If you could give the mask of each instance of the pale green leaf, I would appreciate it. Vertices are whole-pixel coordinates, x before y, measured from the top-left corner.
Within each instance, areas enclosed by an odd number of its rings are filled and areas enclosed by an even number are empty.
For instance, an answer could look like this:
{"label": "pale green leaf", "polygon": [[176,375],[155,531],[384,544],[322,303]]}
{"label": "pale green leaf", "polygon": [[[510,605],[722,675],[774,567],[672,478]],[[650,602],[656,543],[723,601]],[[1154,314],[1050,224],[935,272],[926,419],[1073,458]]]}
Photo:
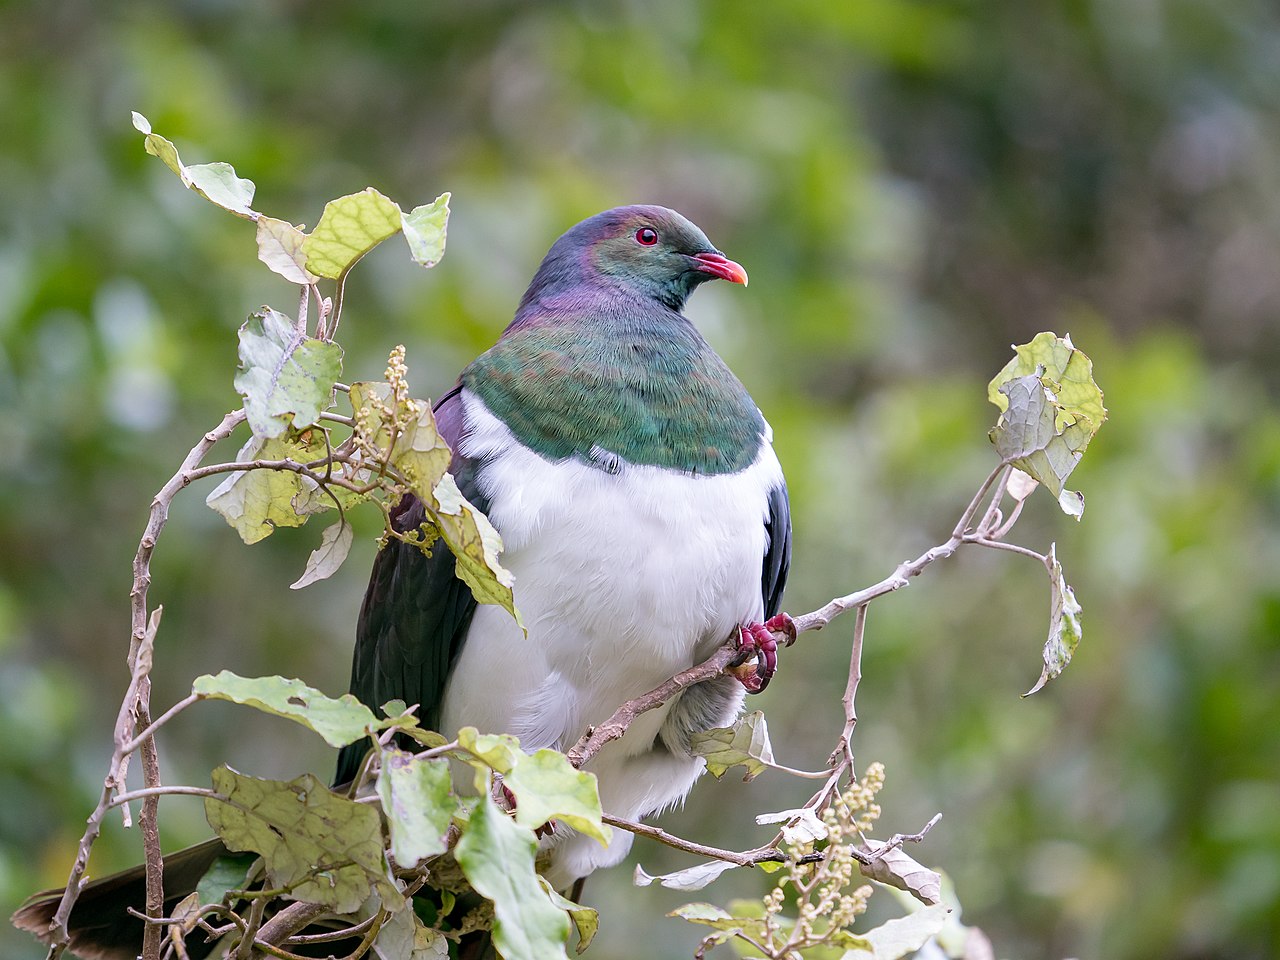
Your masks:
{"label": "pale green leaf", "polygon": [[945,904],[939,903],[916,911],[905,917],[891,919],[877,927],[860,935],[865,944],[846,951],[841,960],[899,960],[920,950],[926,942],[943,928],[950,910]]}
{"label": "pale green leaf", "polygon": [[544,877],[539,876],[539,881],[552,904],[566,912],[573,924],[578,937],[576,952],[581,955],[588,947],[599,929],[599,915],[597,910],[571,901],[554,890]]}
{"label": "pale green leaf", "polygon": [[323,531],[321,544],[310,554],[303,573],[298,580],[290,585],[291,589],[300,589],[313,583],[331,577],[341,566],[349,552],[353,542],[353,531],[351,525],[341,518],[337,523],[332,524]]}
{"label": "pale green leaf", "polygon": [[381,927],[372,948],[371,956],[380,960],[448,960],[448,940],[438,932],[425,926],[412,910],[403,910],[391,915]]}
{"label": "pale green leaf", "polygon": [[1023,696],[1028,696],[1040,690],[1046,683],[1060,675],[1070,661],[1081,639],[1081,617],[1082,609],[1075,597],[1073,589],[1066,583],[1061,565],[1056,556],[1056,545],[1052,545],[1048,554],[1050,565],[1051,614],[1048,636],[1043,649],[1043,667],[1041,675],[1036,684]]}
{"label": "pale green leaf", "polygon": [[1088,357],[1074,347],[1069,337],[1059,338],[1048,332],[1037,335],[1030,343],[1014,347],[1016,357],[989,383],[988,397],[1002,412],[990,435],[1002,459],[1044,484],[1066,513],[1078,519],[1083,511],[1083,498],[1077,492],[1065,490],[1064,483],[1081,458],[1089,442],[1107,417],[1101,392],[1092,377],[1092,364]]}
{"label": "pale green leaf", "polygon": [[261,215],[258,221],[256,237],[258,249],[258,258],[274,272],[293,283],[304,285],[314,284],[319,279],[306,270],[306,258],[303,248],[305,235],[299,228],[288,222]]}
{"label": "pale green leaf", "polygon": [[397,204],[370,186],[361,192],[327,202],[317,226],[304,240],[303,248],[306,258],[306,269],[316,276],[331,279],[339,279],[372,248],[401,230],[401,211]]}
{"label": "pale green leaf", "polygon": [[[237,532],[246,544],[253,544],[270,535],[278,527],[297,527],[306,522],[307,516],[298,512],[294,506],[295,499],[303,490],[301,477],[295,472],[263,468],[231,473],[206,497],[206,504],[225,519]],[[298,441],[287,439],[268,439],[252,436],[237,455],[236,463],[246,463],[258,460],[273,461],[291,459],[309,462],[309,450]]]}
{"label": "pale green leaf", "polygon": [[394,747],[381,749],[381,772],[378,779],[378,791],[389,826],[392,856],[400,868],[412,868],[425,859],[445,852],[447,845],[445,837],[457,805],[452,795],[449,762],[443,759],[417,759],[410,753]]}
{"label": "pale green leaf", "polygon": [[763,943],[771,939],[763,918],[759,917],[738,916],[719,907],[708,903],[697,902],[684,905],[670,912],[668,916],[683,918],[689,922],[710,927],[724,933],[727,938],[742,933]]}
{"label": "pale green leaf", "polygon": [[561,821],[579,832],[595,838],[606,847],[611,837],[611,828],[603,822],[596,775],[575,769],[564,755],[554,750],[542,749],[530,755],[518,753],[511,769],[504,774],[504,783],[516,798],[515,818],[519,824],[535,829],[553,819]]}
{"label": "pale green leaf", "polygon": [[1003,411],[1008,408],[998,388],[1010,380],[1033,373],[1040,367],[1053,386],[1056,401],[1062,408],[1064,417],[1074,418],[1082,416],[1089,420],[1095,432],[1108,417],[1101,390],[1093,379],[1091,359],[1073,345],[1069,335],[1060,338],[1051,332],[1041,332],[1028,343],[1014,346],[1015,356],[989,384],[988,393],[990,401]]}
{"label": "pale green leaf", "polygon": [[299,429],[312,425],[332,402],[335,383],[341,372],[342,350],[336,343],[308,337],[286,316],[265,306],[261,311],[252,315],[241,328],[239,353],[241,364],[234,381],[237,391],[244,396],[246,417],[255,435],[265,438],[278,438],[291,426]]}
{"label": "pale green leaf", "polygon": [[712,729],[694,734],[691,739],[691,750],[695,756],[705,757],[707,771],[718,779],[731,767],[741,765],[747,770],[743,781],[750,781],[775,763],[763,711],[755,711],[737,720],[732,727]]}
{"label": "pale green leaf", "polygon": [[519,748],[519,742],[515,737],[505,734],[494,735],[488,734],[479,734],[475,727],[463,727],[458,731],[457,742],[462,750],[472,755],[486,766],[500,774],[506,774],[513,768],[522,754]]}
{"label": "pale green leaf", "polygon": [[637,886],[648,886],[656,882],[664,887],[686,891],[692,891],[704,888],[729,869],[733,869],[738,865],[725,861],[713,860],[664,875],[650,875],[638,864],[633,872],[633,883]]}
{"label": "pale green leaf", "polygon": [[447,191],[431,203],[414,208],[410,213],[402,215],[402,228],[410,249],[412,259],[425,268],[433,267],[444,255],[450,196]]}
{"label": "pale green leaf", "polygon": [[390,878],[383,851],[381,817],[375,808],[335,795],[310,773],[288,782],[248,778],[223,765],[212,772],[213,788],[227,800],[206,799],[205,818],[232,851],[252,850],[263,857],[270,887],[288,887],[293,899],[323,904],[342,914],[355,911],[367,900],[371,886],[390,910],[400,909],[405,901]]}
{"label": "pale green leaf", "polygon": [[249,870],[258,858],[255,853],[225,853],[217,858],[210,866],[198,882],[196,892],[199,904],[204,905],[222,903],[229,891],[243,889]]}
{"label": "pale green leaf", "polygon": [[154,133],[148,120],[136,111],[132,113],[133,124],[143,135],[146,152],[157,157],[177,175],[187,187],[219,206],[245,219],[256,220],[260,216],[250,208],[256,188],[252,181],[238,177],[233,167],[227,163],[218,162],[188,166],[183,164],[173,143],[160,135]]}
{"label": "pale green leaf", "polygon": [[933,905],[940,903],[942,878],[938,873],[920,864],[903,851],[901,847],[885,850],[886,843],[868,838],[858,849],[866,855],[881,854],[869,864],[860,864],[860,873],[869,878],[907,892],[924,904]]}
{"label": "pale green leaf", "polygon": [[193,683],[192,692],[201,698],[231,701],[294,721],[316,732],[332,747],[342,747],[391,724],[390,720],[380,720],[363,704],[349,693],[335,700],[296,679],[288,679],[277,676],[252,678],[241,677],[224,669],[217,674],[200,676]]}
{"label": "pale green leaf", "polygon": [[500,536],[484,514],[473,506],[461,493],[451,475],[445,474],[425,502],[441,535],[456,558],[455,572],[471,589],[478,602],[499,605],[508,611],[524,629],[514,602],[513,590],[514,576],[498,560],[503,545]]}
{"label": "pale green leaf", "polygon": [[519,825],[497,808],[486,791],[472,812],[466,829],[455,848],[455,857],[474,889],[494,903],[495,918],[493,936],[496,947],[504,960],[568,960],[565,948],[570,930],[570,919],[549,900],[533,867],[537,845],[533,832]]}

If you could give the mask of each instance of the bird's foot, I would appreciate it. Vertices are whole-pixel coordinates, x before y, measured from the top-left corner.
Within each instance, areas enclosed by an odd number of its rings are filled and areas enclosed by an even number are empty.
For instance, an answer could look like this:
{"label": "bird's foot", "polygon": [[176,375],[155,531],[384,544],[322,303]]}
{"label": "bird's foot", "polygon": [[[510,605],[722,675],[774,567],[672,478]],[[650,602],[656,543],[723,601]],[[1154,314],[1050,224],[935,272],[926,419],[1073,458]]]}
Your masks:
{"label": "bird's foot", "polygon": [[794,620],[785,613],[780,613],[761,623],[752,621],[739,627],[739,650],[754,652],[754,662],[747,661],[732,671],[749,693],[758,693],[764,690],[776,671],[778,643],[789,647],[795,640],[797,635]]}
{"label": "bird's foot", "polygon": [[[495,792],[495,799],[499,806],[509,813],[514,813],[517,808],[518,802],[514,793],[503,783],[499,783],[498,788]],[[557,821],[553,819],[548,821],[534,831],[537,838],[542,839],[553,834],[557,828]]]}

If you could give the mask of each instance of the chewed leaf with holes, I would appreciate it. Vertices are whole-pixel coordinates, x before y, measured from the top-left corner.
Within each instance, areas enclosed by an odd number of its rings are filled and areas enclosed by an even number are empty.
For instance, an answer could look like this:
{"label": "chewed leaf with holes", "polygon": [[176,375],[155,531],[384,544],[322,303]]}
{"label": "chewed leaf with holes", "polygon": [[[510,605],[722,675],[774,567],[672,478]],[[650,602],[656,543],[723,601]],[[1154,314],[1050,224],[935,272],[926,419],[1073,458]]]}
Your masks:
{"label": "chewed leaf with holes", "polygon": [[458,804],[451,792],[450,763],[444,759],[418,759],[413,754],[394,747],[381,748],[381,772],[378,779],[378,792],[389,827],[392,855],[400,868],[411,868],[428,857],[443,853],[447,848],[445,837]]}
{"label": "chewed leaf with holes", "polygon": [[246,678],[225,670],[217,674],[198,677],[193,684],[193,693],[204,699],[227,700],[292,720],[316,732],[332,747],[341,747],[360,739],[369,733],[396,724],[392,718],[380,720],[363,704],[350,694],[334,699],[296,679],[286,679],[278,676]]}
{"label": "chewed leaf with holes", "polygon": [[213,788],[227,800],[206,799],[205,813],[209,823],[232,851],[252,850],[263,857],[271,888],[287,888],[294,899],[328,906],[340,914],[355,911],[368,899],[371,888],[382,898],[383,904],[393,911],[402,907],[404,900],[391,878],[383,851],[381,816],[374,807],[346,799],[330,791],[311,773],[288,782],[250,778],[223,766],[212,771]]}
{"label": "chewed leaf with holes", "polygon": [[279,438],[291,426],[300,429],[314,424],[332,401],[336,381],[341,372],[342,350],[336,343],[308,337],[286,316],[267,306],[249,318],[240,330],[240,368],[234,380],[236,389],[245,399],[245,414],[256,437]]}
{"label": "chewed leaf with holes", "polygon": [[989,383],[989,398],[1002,412],[990,435],[1003,461],[1011,464],[1046,486],[1066,513],[1078,519],[1083,511],[1083,496],[1064,488],[1065,481],[1079,462],[1087,446],[1107,416],[1101,392],[1092,377],[1092,364],[1088,357],[1074,347],[1069,337],[1059,338],[1051,333],[1040,333],[1030,343],[1015,347],[1016,357]]}
{"label": "chewed leaf with holes", "polygon": [[[253,544],[272,534],[279,527],[301,526],[315,510],[301,510],[296,505],[311,492],[301,475],[289,470],[251,469],[230,474],[206,497],[206,504],[225,519],[237,532],[246,544]],[[304,463],[324,454],[324,446],[313,437],[305,440],[300,436],[287,436],[271,440],[252,435],[236,456],[236,463],[247,463],[257,460],[277,461],[288,460]]]}

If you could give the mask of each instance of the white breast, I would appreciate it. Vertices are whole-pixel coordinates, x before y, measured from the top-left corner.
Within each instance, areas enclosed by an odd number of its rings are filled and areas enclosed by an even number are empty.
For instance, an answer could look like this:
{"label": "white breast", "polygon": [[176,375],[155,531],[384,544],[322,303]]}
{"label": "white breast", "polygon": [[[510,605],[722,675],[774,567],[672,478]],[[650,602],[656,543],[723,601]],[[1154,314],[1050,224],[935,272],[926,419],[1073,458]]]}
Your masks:
{"label": "white breast", "polygon": [[[767,441],[753,464],[733,475],[701,476],[618,462],[616,472],[577,461],[553,463],[523,447],[477,396],[462,391],[467,426],[460,452],[483,463],[478,480],[490,503],[489,516],[505,541],[502,561],[515,575],[515,599],[529,633],[526,639],[505,612],[493,606],[479,606],[445,694],[442,720],[446,733],[465,725],[517,735],[526,750],[571,747],[587,725],[605,720],[618,706],[709,655],[741,623],[762,618],[761,570],[765,550],[769,492],[782,482],[781,468]],[[636,817],[681,799],[701,769],[701,763],[652,746],[666,711],[644,715],[622,740],[611,745],[593,760],[606,810],[622,817]],[[564,869],[567,880],[626,855],[627,841],[605,850],[578,849]]]}

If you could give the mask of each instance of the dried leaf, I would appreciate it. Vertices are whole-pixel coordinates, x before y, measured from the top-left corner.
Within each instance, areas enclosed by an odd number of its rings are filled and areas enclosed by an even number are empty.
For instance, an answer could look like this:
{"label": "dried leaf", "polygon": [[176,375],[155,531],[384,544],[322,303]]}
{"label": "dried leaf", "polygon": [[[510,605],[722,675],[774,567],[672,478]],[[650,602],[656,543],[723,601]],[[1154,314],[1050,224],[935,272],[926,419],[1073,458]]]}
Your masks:
{"label": "dried leaf", "polygon": [[[867,877],[908,892],[927,906],[941,903],[941,877],[938,873],[923,866],[898,847],[884,853],[870,864],[860,865],[860,872]],[[887,846],[883,841],[869,839],[857,849],[870,856]]]}
{"label": "dried leaf", "polygon": [[332,524],[323,531],[321,543],[310,555],[303,573],[298,580],[290,585],[290,589],[300,589],[313,583],[330,577],[340,568],[348,555],[353,542],[353,531],[351,525],[341,518],[337,523]]}
{"label": "dried leaf", "polygon": [[303,247],[305,236],[301,229],[288,222],[260,215],[257,224],[256,238],[258,249],[258,258],[270,269],[290,282],[302,285],[315,284],[318,279],[306,269],[306,258]]}
{"label": "dried leaf", "polygon": [[1042,655],[1044,664],[1040,678],[1024,696],[1030,696],[1042,688],[1046,683],[1060,675],[1070,661],[1081,639],[1081,608],[1071,587],[1066,584],[1062,568],[1056,557],[1056,545],[1051,545],[1048,557],[1050,564],[1051,609],[1049,631]]}
{"label": "dried leaf", "polygon": [[656,882],[664,887],[686,891],[694,891],[704,888],[728,870],[738,865],[725,861],[713,860],[665,875],[649,875],[640,865],[636,866],[633,876],[633,881],[636,886],[648,886]]}

